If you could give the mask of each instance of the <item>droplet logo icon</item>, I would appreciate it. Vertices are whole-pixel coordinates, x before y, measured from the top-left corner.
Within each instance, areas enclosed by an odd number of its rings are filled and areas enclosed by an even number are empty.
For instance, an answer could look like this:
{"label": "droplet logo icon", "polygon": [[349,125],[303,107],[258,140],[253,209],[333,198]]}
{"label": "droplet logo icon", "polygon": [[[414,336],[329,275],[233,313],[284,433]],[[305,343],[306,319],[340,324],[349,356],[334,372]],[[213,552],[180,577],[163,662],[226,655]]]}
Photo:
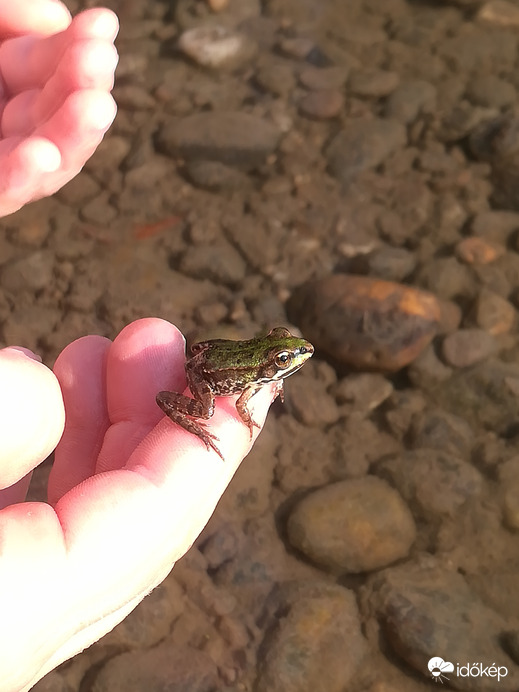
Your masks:
{"label": "droplet logo icon", "polygon": [[450,662],[445,661],[440,657],[434,657],[429,660],[428,664],[428,668],[434,681],[443,683],[443,681],[448,679],[445,673],[450,673],[454,671],[454,664]]}

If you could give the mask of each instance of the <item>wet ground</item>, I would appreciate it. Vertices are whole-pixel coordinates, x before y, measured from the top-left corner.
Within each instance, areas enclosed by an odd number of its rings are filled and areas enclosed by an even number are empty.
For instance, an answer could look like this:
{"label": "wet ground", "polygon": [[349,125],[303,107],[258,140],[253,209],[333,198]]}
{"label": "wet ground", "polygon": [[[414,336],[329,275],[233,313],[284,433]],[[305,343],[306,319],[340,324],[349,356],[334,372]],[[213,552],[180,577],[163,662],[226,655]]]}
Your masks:
{"label": "wet ground", "polygon": [[[164,690],[198,692],[393,692],[431,689],[441,674],[457,690],[519,690],[519,353],[517,309],[519,305],[519,1],[306,0],[115,0],[106,3],[121,16],[120,64],[115,92],[120,111],[111,131],[83,172],[60,192],[0,222],[0,341],[39,350],[48,365],[72,339],[92,332],[112,337],[131,320],[152,314],[172,321],[191,337],[247,338],[276,325],[294,326],[315,342],[317,356],[287,384],[287,404],[274,406],[265,429],[197,543],[162,584],[111,634],[37,684],[39,692]],[[42,492],[47,465],[36,474],[33,496]],[[353,281],[329,280],[338,273],[361,277]],[[73,12],[96,3],[69,2]]]}

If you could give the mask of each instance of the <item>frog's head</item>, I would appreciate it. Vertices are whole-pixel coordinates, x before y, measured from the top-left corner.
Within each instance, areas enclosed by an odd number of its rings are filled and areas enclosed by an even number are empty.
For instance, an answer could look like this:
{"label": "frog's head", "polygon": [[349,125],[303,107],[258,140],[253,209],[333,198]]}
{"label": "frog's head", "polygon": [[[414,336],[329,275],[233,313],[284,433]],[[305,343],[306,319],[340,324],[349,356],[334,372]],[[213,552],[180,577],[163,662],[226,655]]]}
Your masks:
{"label": "frog's head", "polygon": [[265,350],[259,379],[262,383],[266,383],[281,380],[298,371],[314,353],[314,346],[304,339],[293,335],[285,327],[275,327],[264,339]]}

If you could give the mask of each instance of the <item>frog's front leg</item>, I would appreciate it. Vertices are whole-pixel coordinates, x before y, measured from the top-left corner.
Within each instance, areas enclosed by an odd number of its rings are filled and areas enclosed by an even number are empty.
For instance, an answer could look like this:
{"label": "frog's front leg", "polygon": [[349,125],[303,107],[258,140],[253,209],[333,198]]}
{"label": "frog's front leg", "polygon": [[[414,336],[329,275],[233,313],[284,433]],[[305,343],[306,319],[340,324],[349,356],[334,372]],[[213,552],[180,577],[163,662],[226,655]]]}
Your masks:
{"label": "frog's front leg", "polygon": [[[265,384],[253,384],[244,390],[236,402],[236,408],[242,420],[247,426],[249,429],[251,439],[252,437],[254,427],[262,427],[254,421],[248,408],[248,403],[253,396],[259,391],[260,391]],[[273,397],[272,402],[279,396],[280,396],[283,402],[283,383],[281,379],[276,385],[275,393]]]}
{"label": "frog's front leg", "polygon": [[178,392],[164,391],[159,392],[156,397],[157,403],[163,412],[173,421],[203,441],[208,450],[213,448],[223,460],[223,456],[213,441],[219,438],[207,431],[203,425],[194,419],[210,419],[214,412],[214,395],[208,384],[200,378],[194,377],[189,372],[189,382],[190,388],[195,398],[191,398]]}

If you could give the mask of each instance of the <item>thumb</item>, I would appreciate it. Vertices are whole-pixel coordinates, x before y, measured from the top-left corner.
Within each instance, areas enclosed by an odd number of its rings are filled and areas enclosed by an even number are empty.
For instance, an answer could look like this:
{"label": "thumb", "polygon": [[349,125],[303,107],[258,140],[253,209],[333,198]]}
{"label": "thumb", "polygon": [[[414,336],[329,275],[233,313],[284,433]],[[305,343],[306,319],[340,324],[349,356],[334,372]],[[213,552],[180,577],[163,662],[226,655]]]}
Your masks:
{"label": "thumb", "polygon": [[52,371],[36,360],[34,355],[27,351],[11,347],[0,350],[0,380],[2,384],[0,392],[0,489],[11,486],[25,476],[36,466],[47,457],[57,444],[63,432],[65,416],[63,401],[59,384]]}

